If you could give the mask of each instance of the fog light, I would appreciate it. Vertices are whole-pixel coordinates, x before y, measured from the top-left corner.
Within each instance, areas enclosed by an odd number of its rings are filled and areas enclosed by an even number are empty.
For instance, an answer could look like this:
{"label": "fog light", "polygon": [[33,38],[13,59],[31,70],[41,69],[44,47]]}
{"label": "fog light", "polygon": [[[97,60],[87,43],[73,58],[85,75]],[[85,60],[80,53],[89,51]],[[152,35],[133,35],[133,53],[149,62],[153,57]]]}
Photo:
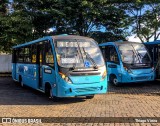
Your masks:
{"label": "fog light", "polygon": [[120,76],[121,78],[121,74],[117,74]]}

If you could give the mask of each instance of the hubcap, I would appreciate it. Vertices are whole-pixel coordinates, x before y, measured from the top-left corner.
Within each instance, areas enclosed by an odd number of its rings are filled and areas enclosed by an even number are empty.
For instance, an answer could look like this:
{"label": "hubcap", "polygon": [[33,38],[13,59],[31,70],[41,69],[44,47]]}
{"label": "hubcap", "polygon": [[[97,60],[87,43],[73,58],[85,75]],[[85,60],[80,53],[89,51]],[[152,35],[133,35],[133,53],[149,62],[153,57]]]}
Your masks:
{"label": "hubcap", "polygon": [[21,80],[21,85],[23,88],[23,82]]}
{"label": "hubcap", "polygon": [[54,96],[52,94],[52,89],[50,89],[50,97]]}
{"label": "hubcap", "polygon": [[113,82],[116,86],[118,83],[118,82],[117,78],[115,78],[114,77]]}

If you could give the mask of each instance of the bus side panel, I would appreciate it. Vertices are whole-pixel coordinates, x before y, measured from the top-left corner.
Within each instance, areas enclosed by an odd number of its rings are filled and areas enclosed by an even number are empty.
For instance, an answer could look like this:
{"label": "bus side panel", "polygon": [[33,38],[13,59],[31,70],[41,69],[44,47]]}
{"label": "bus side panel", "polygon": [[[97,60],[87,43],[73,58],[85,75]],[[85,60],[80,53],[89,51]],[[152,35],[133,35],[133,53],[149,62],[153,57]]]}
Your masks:
{"label": "bus side panel", "polygon": [[122,65],[118,64],[111,62],[107,62],[106,64],[108,75],[108,80],[109,82],[110,76],[115,75],[117,77],[118,81],[118,82],[122,82],[121,72],[122,72],[121,70],[121,66]]}
{"label": "bus side panel", "polygon": [[12,76],[13,80],[17,80],[16,75],[16,63],[12,63]]}
{"label": "bus side panel", "polygon": [[20,80],[20,76],[24,84],[35,89],[39,88],[38,87],[38,82],[39,84],[38,77],[38,66],[35,64],[17,64],[17,71],[18,75],[17,73],[18,77],[17,75],[19,82]]}
{"label": "bus side panel", "polygon": [[48,66],[44,65],[43,65],[42,69],[43,73],[42,86],[43,90],[45,90],[45,85],[46,83],[50,84],[52,88],[53,96],[57,96],[57,86],[55,86],[56,82],[56,78],[55,71],[54,69]]}

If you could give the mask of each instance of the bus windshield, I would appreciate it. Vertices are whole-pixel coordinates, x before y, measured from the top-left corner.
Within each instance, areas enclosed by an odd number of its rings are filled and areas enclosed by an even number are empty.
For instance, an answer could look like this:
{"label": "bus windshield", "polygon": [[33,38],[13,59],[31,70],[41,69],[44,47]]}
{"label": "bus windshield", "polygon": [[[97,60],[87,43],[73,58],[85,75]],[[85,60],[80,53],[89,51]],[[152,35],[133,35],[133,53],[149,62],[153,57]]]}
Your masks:
{"label": "bus windshield", "polygon": [[137,65],[142,66],[140,65],[146,66],[150,66],[151,64],[151,60],[149,55],[144,45],[142,44],[140,44],[136,43],[138,44],[132,43],[134,44],[130,43],[132,44],[121,44],[118,46],[121,56],[122,62],[128,64],[132,65],[136,65],[137,67]]}
{"label": "bus windshield", "polygon": [[56,40],[56,46],[55,44],[56,49],[58,65],[62,67],[69,68],[76,68],[78,67],[83,68],[81,67],[90,68],[92,67],[97,68],[99,66],[100,66],[104,65],[104,61],[100,50],[95,41],[93,41],[86,39],[81,40],[79,39],[72,39],[70,40]]}

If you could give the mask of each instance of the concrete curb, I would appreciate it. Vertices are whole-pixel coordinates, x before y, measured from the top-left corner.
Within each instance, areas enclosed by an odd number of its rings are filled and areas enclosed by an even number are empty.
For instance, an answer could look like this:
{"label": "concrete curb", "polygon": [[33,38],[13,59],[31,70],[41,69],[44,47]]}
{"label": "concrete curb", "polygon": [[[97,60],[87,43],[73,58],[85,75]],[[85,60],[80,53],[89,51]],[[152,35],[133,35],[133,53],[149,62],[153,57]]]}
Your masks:
{"label": "concrete curb", "polygon": [[0,77],[11,77],[12,76],[11,73],[0,73]]}

